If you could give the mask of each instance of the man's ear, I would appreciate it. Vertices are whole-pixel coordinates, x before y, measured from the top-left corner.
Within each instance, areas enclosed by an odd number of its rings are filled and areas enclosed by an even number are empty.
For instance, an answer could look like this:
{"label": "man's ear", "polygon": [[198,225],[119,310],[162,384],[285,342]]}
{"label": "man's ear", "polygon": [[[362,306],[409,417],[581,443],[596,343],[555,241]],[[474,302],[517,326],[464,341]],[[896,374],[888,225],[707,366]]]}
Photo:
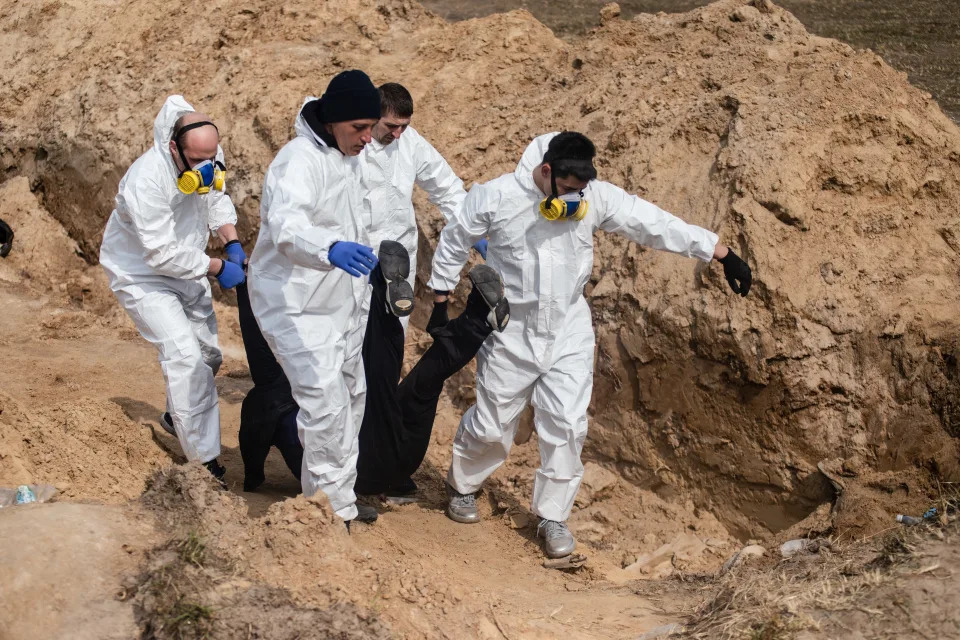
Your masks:
{"label": "man's ear", "polygon": [[177,150],[177,143],[172,139],[169,143],[169,149],[173,160],[175,165],[179,169],[184,169],[180,165],[180,161],[179,156]]}
{"label": "man's ear", "polygon": [[324,128],[327,133],[331,135],[333,135],[333,124],[331,123],[326,123],[325,125],[324,123]]}
{"label": "man's ear", "polygon": [[549,163],[541,163],[541,174],[544,179],[549,179],[552,170]]}

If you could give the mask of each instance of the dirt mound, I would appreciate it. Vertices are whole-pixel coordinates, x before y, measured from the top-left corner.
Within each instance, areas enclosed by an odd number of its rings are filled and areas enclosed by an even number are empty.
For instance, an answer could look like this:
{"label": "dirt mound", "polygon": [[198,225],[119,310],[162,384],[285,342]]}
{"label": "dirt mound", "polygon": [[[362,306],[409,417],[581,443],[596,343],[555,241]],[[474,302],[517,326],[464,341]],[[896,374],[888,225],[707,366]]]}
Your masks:
{"label": "dirt mound", "polygon": [[143,492],[146,480],[156,470],[171,463],[169,457],[153,440],[151,429],[132,422],[115,403],[88,399],[63,402],[60,406],[37,409],[29,412],[6,393],[0,392],[0,486],[14,486],[32,483],[47,483],[55,485],[63,497],[92,499],[110,503],[120,503],[136,498]]}
{"label": "dirt mound", "polygon": [[[726,0],[686,14],[613,19],[577,42],[564,43],[524,11],[447,25],[412,2],[285,3],[207,4],[204,11],[224,17],[218,30],[201,23],[175,24],[154,3],[136,0],[119,9],[104,0],[82,4],[37,1],[0,10],[0,47],[13,62],[0,71],[0,162],[6,172],[24,175],[88,258],[93,259],[120,174],[149,143],[152,119],[165,94],[182,90],[221,123],[244,240],[255,237],[261,177],[274,152],[289,138],[294,114],[304,95],[319,92],[330,75],[345,68],[364,67],[376,81],[401,80],[417,98],[416,125],[467,179],[487,179],[513,168],[525,144],[537,133],[563,128],[581,129],[599,143],[601,175],[699,224],[713,228],[755,267],[755,292],[744,301],[728,294],[719,269],[640,249],[614,237],[601,235],[589,293],[599,337],[592,429],[585,454],[668,501],[689,499],[743,537],[787,529],[833,496],[816,464],[838,456],[865,469],[894,472],[920,467],[949,480],[957,478],[957,349],[956,256],[960,248],[954,205],[960,198],[960,133],[931,100],[875,55],[808,34],[790,14],[764,0]],[[441,221],[418,197],[425,266]],[[872,515],[857,530],[872,531],[885,524]],[[910,491],[922,493],[922,477]]]}
{"label": "dirt mound", "polygon": [[[0,217],[15,230],[15,248],[6,258],[0,261],[0,282],[8,286],[18,286],[51,296],[60,308],[56,316],[45,321],[51,331],[66,330],[71,323],[82,328],[96,323],[99,319],[116,318],[116,301],[109,289],[102,269],[91,267],[83,260],[83,255],[76,241],[68,235],[63,226],[43,207],[36,194],[31,191],[28,178],[20,176],[0,183]],[[82,318],[81,310],[95,314]]]}
{"label": "dirt mound", "polygon": [[[346,604],[366,611],[372,601],[400,635],[436,634],[438,628],[469,628],[469,618],[459,622],[453,612],[458,609],[447,593],[444,576],[427,577],[405,562],[376,559],[353,544],[342,521],[335,516],[325,496],[306,499],[301,496],[273,504],[263,517],[253,521],[247,516],[247,504],[239,496],[218,490],[209,473],[198,463],[164,469],[154,477],[142,499],[143,504],[178,540],[188,537],[192,532],[202,538],[206,547],[221,559],[234,564],[247,575],[269,587],[287,590],[301,603],[326,609]],[[444,607],[429,617],[410,616],[410,611],[428,602],[430,609]],[[355,524],[354,530],[364,526]]]}

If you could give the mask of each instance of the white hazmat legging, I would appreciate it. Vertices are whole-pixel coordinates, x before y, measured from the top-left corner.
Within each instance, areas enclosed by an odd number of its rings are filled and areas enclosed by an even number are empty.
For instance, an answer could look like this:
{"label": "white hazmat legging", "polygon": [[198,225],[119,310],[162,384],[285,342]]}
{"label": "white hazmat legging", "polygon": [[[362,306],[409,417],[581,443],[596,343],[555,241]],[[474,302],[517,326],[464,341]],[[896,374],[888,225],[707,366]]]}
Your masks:
{"label": "white hazmat legging", "polygon": [[167,406],[183,451],[188,460],[206,462],[217,458],[221,453],[219,402],[214,378],[222,362],[222,355],[218,345],[218,335],[209,284],[204,279],[194,288],[200,293],[188,299],[183,293],[159,285],[139,284],[119,289],[114,293],[136,325],[142,336],[157,348],[161,367],[166,384]]}
{"label": "white hazmat legging", "polygon": [[507,459],[521,415],[529,402],[534,408],[534,423],[538,436],[541,465],[536,472],[531,506],[534,513],[547,520],[564,521],[569,517],[583,476],[583,466],[580,458],[588,427],[587,412],[592,390],[595,337],[592,329],[554,342],[553,362],[543,371],[530,366],[532,359],[509,352],[502,341],[495,337],[486,343],[477,358],[477,401],[463,416],[454,441],[453,458],[447,481],[460,493],[473,493]]}

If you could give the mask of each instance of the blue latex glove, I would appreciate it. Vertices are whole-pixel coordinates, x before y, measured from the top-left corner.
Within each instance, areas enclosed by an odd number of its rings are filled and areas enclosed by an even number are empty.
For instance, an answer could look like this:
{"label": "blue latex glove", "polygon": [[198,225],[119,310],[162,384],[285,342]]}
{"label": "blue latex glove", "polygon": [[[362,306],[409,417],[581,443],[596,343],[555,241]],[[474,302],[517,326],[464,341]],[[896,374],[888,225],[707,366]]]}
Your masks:
{"label": "blue latex glove", "polygon": [[220,271],[216,276],[218,281],[223,288],[229,289],[241,284],[245,281],[245,274],[242,267],[229,260],[224,260]]}
{"label": "blue latex glove", "polygon": [[483,238],[473,245],[473,248],[478,251],[485,261],[487,257],[488,242],[486,238]]}
{"label": "blue latex glove", "polygon": [[239,241],[240,240],[232,240],[225,245],[225,251],[228,257],[227,259],[231,262],[239,266],[243,267],[247,257]]}
{"label": "blue latex glove", "polygon": [[328,252],[328,258],[330,263],[355,277],[360,277],[369,274],[377,264],[378,260],[372,249],[359,243],[344,241],[338,241],[331,246]]}

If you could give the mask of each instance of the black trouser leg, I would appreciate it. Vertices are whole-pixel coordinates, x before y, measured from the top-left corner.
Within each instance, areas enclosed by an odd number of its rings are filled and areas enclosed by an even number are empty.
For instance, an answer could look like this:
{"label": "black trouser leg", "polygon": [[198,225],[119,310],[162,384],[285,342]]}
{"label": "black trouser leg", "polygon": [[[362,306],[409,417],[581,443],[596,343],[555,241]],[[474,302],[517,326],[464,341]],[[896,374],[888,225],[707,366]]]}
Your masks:
{"label": "black trouser leg", "polygon": [[303,448],[298,437],[297,420],[299,409],[290,411],[281,417],[278,425],[274,432],[273,445],[277,447],[290,471],[299,482],[301,478]]}
{"label": "black trouser leg", "polygon": [[244,491],[253,491],[265,481],[264,466],[270,448],[273,431],[272,427],[262,421],[264,399],[258,388],[254,386],[242,401],[239,434],[239,446],[244,468]]}
{"label": "black trouser leg", "polygon": [[[277,444],[277,427],[282,417],[293,412],[294,417],[298,408],[292,397],[289,382],[262,334],[253,314],[246,284],[241,284],[236,288],[240,326],[249,368],[254,386],[244,399],[241,410],[239,441],[245,474],[244,489],[250,491],[256,489],[264,480],[264,464],[271,445]],[[298,448],[302,457],[302,448],[297,440],[295,447],[287,442],[288,438],[283,440],[288,450],[280,449],[286,459],[297,454],[291,449]],[[299,478],[300,473],[299,462],[294,475]]]}
{"label": "black trouser leg", "polygon": [[402,432],[401,412],[397,395],[403,360],[404,334],[400,320],[386,310],[385,285],[380,269],[376,267],[371,275],[372,292],[370,309],[362,353],[367,387],[364,415],[359,436],[359,452],[355,490],[359,494],[373,494],[385,492],[403,454],[400,444]]}
{"label": "black trouser leg", "polygon": [[463,313],[433,333],[434,342],[399,386],[398,394],[402,413],[402,432],[399,438],[400,453],[396,473],[391,480],[391,485],[400,485],[408,480],[422,463],[428,449],[440,395],[446,380],[460,370],[473,359],[492,330],[485,318],[489,310],[477,292],[473,291],[468,298],[467,306]]}

